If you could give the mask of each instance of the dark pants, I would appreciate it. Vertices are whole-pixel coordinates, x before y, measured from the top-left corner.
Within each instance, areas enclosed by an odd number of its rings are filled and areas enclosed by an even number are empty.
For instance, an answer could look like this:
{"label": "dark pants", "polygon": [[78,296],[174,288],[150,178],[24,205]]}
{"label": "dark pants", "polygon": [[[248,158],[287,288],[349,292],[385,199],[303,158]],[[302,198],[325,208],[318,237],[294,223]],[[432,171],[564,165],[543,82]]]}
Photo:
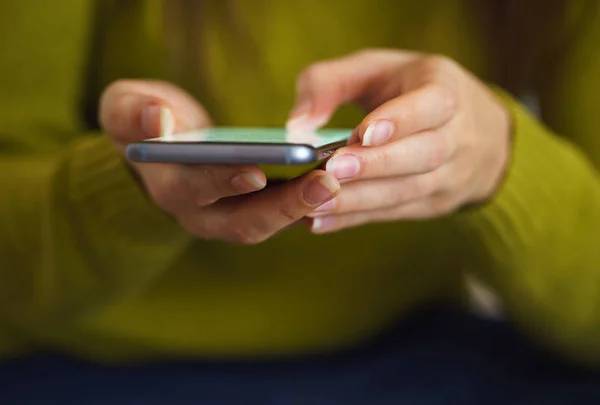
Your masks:
{"label": "dark pants", "polygon": [[274,362],[223,363],[193,362],[149,365],[130,367],[107,367],[53,355],[39,356],[0,364],[0,405],[62,404],[103,405],[237,405],[254,404],[287,405],[297,404],[350,405],[474,404],[481,405],[504,404],[569,404],[600,404],[600,374],[568,368],[536,350],[504,323],[482,320],[461,312],[444,310],[428,312],[406,321],[377,341],[351,351],[312,358]]}

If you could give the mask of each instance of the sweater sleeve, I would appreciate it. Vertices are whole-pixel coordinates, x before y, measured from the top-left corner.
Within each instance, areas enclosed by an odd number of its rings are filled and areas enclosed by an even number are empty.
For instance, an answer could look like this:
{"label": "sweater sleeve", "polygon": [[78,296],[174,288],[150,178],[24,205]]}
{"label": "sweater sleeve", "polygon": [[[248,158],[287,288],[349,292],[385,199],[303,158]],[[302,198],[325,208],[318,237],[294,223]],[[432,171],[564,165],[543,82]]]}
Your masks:
{"label": "sweater sleeve", "polygon": [[[19,3],[0,2],[2,50],[0,54],[0,322],[4,325],[27,325],[65,322],[124,296],[134,294],[159,275],[170,268],[190,239],[179,226],[151,203],[108,138],[100,134],[86,133],[79,118],[93,40],[97,2],[89,0],[74,2],[67,0],[48,1],[27,0]],[[146,46],[124,46],[138,59],[144,60]],[[127,24],[135,31],[136,20],[127,17]],[[138,41],[136,36],[123,36],[123,40]]]}
{"label": "sweater sleeve", "polygon": [[107,302],[135,292],[167,269],[186,245],[189,238],[178,225],[155,207],[135,180],[121,157],[106,137],[89,135],[74,141],[52,153],[0,156],[0,281],[0,316],[13,322],[26,323],[54,322],[81,315]]}
{"label": "sweater sleeve", "polygon": [[596,23],[567,50],[564,61],[543,78],[541,89],[544,124],[538,121],[528,110],[506,94],[497,93],[512,113],[514,134],[512,160],[505,180],[494,199],[484,206],[461,213],[452,219],[463,235],[465,258],[469,270],[498,294],[507,316],[545,347],[573,361],[600,366],[600,178],[598,170],[600,166],[600,115],[596,110],[600,101],[600,30]]}

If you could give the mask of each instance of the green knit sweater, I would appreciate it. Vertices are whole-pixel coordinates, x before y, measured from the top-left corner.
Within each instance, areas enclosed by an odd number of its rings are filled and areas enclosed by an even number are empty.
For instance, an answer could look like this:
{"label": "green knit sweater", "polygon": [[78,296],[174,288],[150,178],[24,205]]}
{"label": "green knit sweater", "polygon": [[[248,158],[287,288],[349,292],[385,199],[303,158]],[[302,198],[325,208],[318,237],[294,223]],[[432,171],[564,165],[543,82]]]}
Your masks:
{"label": "green knit sweater", "polygon": [[[303,228],[289,230],[256,247],[194,240],[151,203],[107,138],[86,128],[84,111],[93,107],[102,88],[114,79],[147,77],[169,79],[163,61],[165,44],[158,1],[22,0],[0,4],[0,356],[6,357],[46,347],[101,361],[132,361],[162,357],[294,355],[349,346],[374,335],[405,314],[434,300],[459,297],[465,274],[473,274],[497,292],[510,319],[537,342],[571,359],[600,365],[600,113],[600,25],[596,24],[569,46],[567,55],[552,75],[541,72],[538,84],[544,125],[513,100],[504,96],[514,120],[514,147],[509,175],[495,199],[484,207],[435,221],[371,225],[326,236],[315,236]],[[311,62],[368,47],[392,47],[444,53],[487,80],[488,57],[475,18],[461,1],[349,0],[343,3],[316,1],[258,0],[239,3],[237,18],[253,53],[239,52],[215,5],[207,7],[204,30],[206,63],[198,72],[209,85],[198,95],[219,125],[282,125],[293,102],[295,74]],[[333,125],[355,126],[360,116],[352,109],[337,114]],[[572,13],[565,18],[564,31],[578,25],[579,11],[574,0]]]}

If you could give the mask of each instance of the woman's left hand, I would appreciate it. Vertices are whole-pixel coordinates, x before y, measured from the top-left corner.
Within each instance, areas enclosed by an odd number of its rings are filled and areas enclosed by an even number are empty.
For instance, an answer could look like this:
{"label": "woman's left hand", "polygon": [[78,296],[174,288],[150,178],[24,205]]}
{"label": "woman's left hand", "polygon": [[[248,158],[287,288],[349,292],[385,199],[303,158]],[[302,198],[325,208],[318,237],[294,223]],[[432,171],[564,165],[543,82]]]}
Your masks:
{"label": "woman's left hand", "polygon": [[491,198],[502,179],[509,160],[510,120],[507,110],[486,86],[455,62],[444,57],[397,51],[374,50],[360,52],[341,59],[317,63],[304,71],[298,80],[297,103],[287,126],[293,130],[313,129],[326,123],[338,107],[345,103],[354,102],[370,112],[354,132],[349,145],[338,150],[326,165],[326,170],[334,174],[343,185],[338,196],[312,213],[312,230],[316,233],[327,233],[368,223],[433,218],[449,214],[464,206],[483,202]]}

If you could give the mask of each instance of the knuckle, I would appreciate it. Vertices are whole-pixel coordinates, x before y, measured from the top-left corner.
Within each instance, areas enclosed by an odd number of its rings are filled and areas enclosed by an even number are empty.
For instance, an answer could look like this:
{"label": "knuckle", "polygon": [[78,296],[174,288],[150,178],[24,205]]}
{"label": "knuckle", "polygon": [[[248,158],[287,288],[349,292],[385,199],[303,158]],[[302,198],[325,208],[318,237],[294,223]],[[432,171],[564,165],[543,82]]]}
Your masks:
{"label": "knuckle", "polygon": [[293,205],[284,203],[279,206],[278,209],[279,214],[287,221],[291,222],[295,222],[303,216],[303,213]]}
{"label": "knuckle", "polygon": [[193,224],[194,234],[200,237],[207,239],[219,239],[223,229],[223,224],[219,221],[214,218],[208,217],[199,223],[197,222]]}
{"label": "knuckle", "polygon": [[107,99],[101,104],[100,119],[103,129],[111,131],[114,130],[119,130],[127,127],[129,117],[128,115],[130,98],[124,95],[120,95],[113,98]]}
{"label": "knuckle", "polygon": [[470,172],[454,167],[454,165],[446,165],[431,174],[436,174],[438,187],[435,190],[446,193],[450,193],[471,183]]}
{"label": "knuckle", "polygon": [[247,245],[256,245],[261,243],[267,239],[267,235],[257,231],[257,229],[252,227],[246,226],[235,226],[229,231],[229,235],[228,239],[236,243]]}
{"label": "knuckle", "polygon": [[394,173],[396,164],[394,163],[404,160],[408,153],[408,149],[404,143],[400,141],[396,149],[393,153],[386,148],[382,149],[365,160],[365,173],[369,169],[371,175],[374,176],[380,175],[384,176],[389,175]]}
{"label": "knuckle", "polygon": [[181,175],[177,177],[175,189],[181,195],[192,201],[192,204],[198,207],[204,207],[212,204],[218,199],[212,196],[205,187],[200,187],[197,181],[194,181],[194,179],[200,180],[201,178],[205,178],[210,181],[210,185],[214,188],[218,185],[214,178],[214,174],[209,168],[201,168],[201,176],[197,176],[193,172],[186,171]]}
{"label": "knuckle", "polygon": [[430,209],[434,215],[439,216],[445,215],[451,213],[454,209],[454,205],[450,199],[445,195],[440,195],[430,200]]}
{"label": "knuckle", "polygon": [[218,172],[218,169],[205,167],[201,169],[200,176],[212,190],[211,194],[215,195],[216,197],[210,200],[205,197],[200,199],[200,202],[207,202],[211,204],[218,200],[220,198],[228,196],[234,193],[233,185],[229,182],[225,180],[225,176],[223,174]]}
{"label": "knuckle", "polygon": [[447,147],[444,141],[442,136],[435,136],[429,139],[427,143],[427,152],[429,157],[426,161],[426,171],[433,171],[439,168],[446,162],[447,158]]}
{"label": "knuckle", "polygon": [[[395,122],[397,123],[399,132],[404,133],[411,133],[419,117],[418,110],[422,107],[416,103],[412,103],[410,104],[404,104],[399,108],[396,109],[394,113],[395,115]],[[399,98],[395,99],[402,103],[402,97],[398,97]]]}
{"label": "knuckle", "polygon": [[435,84],[437,85],[433,85],[433,90],[434,97],[438,97],[437,98],[436,104],[440,106],[445,118],[448,119],[452,117],[455,113],[457,108],[457,101],[455,93],[451,89],[444,85],[440,84]]}
{"label": "knuckle", "polygon": [[432,71],[444,70],[450,68],[455,68],[456,63],[453,59],[445,55],[441,54],[431,54],[424,57],[423,63],[425,67]]}
{"label": "knuckle", "polygon": [[327,62],[318,62],[304,69],[300,74],[297,83],[298,91],[307,91],[311,88],[320,86],[322,75],[325,70],[325,66]]}
{"label": "knuckle", "polygon": [[429,197],[437,193],[452,189],[452,184],[454,180],[452,174],[452,169],[450,165],[443,165],[443,166],[433,171],[422,176],[421,180],[422,180],[421,184],[423,195]]}
{"label": "knuckle", "polygon": [[423,187],[420,182],[418,177],[413,177],[408,179],[404,183],[402,187],[397,187],[395,190],[395,198],[398,204],[404,204],[416,200],[424,194]]}

